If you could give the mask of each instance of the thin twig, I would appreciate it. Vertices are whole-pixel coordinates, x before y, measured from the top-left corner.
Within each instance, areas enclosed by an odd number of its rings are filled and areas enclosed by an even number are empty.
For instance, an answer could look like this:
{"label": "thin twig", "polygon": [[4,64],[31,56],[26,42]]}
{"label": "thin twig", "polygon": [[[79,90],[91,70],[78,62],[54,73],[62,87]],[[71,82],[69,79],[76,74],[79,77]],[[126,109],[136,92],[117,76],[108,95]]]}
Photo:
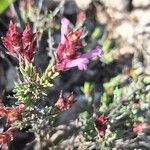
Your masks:
{"label": "thin twig", "polygon": [[57,7],[55,9],[52,14],[53,17],[57,15],[57,14],[61,9],[64,5],[66,0],[61,0],[61,1]]}
{"label": "thin twig", "polygon": [[48,41],[49,54],[51,57],[50,64],[53,65],[54,65],[55,61],[55,58],[53,48],[53,44],[54,44],[51,34],[51,30],[49,27],[48,32],[48,38],[47,43]]}
{"label": "thin twig", "polygon": [[39,0],[38,4],[38,8],[39,12],[38,11],[39,15],[42,9],[43,4],[43,0]]}

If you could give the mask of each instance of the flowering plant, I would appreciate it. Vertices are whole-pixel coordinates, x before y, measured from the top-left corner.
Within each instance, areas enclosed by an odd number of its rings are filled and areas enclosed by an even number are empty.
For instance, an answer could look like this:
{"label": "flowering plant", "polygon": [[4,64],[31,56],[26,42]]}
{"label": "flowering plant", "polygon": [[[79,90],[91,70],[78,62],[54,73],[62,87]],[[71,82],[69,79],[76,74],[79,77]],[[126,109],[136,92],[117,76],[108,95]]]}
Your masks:
{"label": "flowering plant", "polygon": [[[18,106],[12,107],[5,107],[1,101],[0,116],[6,118],[6,124],[10,129],[0,135],[2,140],[0,142],[3,149],[5,149],[7,143],[13,139],[14,132],[18,128],[23,128],[30,124],[35,132],[38,132],[34,130],[35,125],[32,125],[36,122],[41,118],[47,122],[45,124],[41,123],[40,129],[43,130],[43,125],[47,124],[51,124],[53,116],[57,116],[61,111],[69,110],[75,102],[75,97],[73,93],[66,97],[61,93],[58,99],[53,108],[47,105],[45,109],[40,110],[39,106],[41,99],[45,95],[44,90],[49,87],[54,87],[53,81],[58,75],[60,71],[66,71],[73,67],[77,66],[79,70],[86,70],[88,64],[93,57],[101,57],[101,49],[98,45],[95,50],[85,53],[83,53],[79,50],[84,47],[82,43],[82,28],[75,31],[68,31],[70,22],[67,18],[62,18],[61,21],[62,25],[61,26],[61,42],[58,46],[56,53],[57,58],[57,62],[53,67],[50,63],[44,73],[40,74],[34,65],[34,58],[37,51],[36,39],[36,34],[32,32],[32,30],[28,24],[22,33],[18,32],[15,24],[11,20],[10,22],[8,31],[5,38],[4,36],[2,39],[3,44],[7,50],[8,54],[16,58],[19,62],[19,70],[21,74],[20,79],[20,83],[16,83],[14,90],[15,93],[14,96],[18,101]],[[49,117],[48,123],[45,119],[45,114],[50,116]],[[50,134],[51,130],[50,131],[46,134]],[[39,114],[37,117],[37,110]],[[43,114],[42,111],[46,112]],[[15,125],[15,128],[12,127]]]}
{"label": "flowering plant", "polygon": [[[0,73],[0,147],[2,150],[9,149],[35,149],[39,150],[46,149],[126,149],[146,149],[150,147],[149,142],[149,101],[150,97],[149,92],[149,66],[147,57],[148,51],[137,51],[142,48],[146,49],[147,41],[143,37],[148,30],[141,30],[141,24],[137,29],[140,27],[139,37],[134,34],[134,38],[121,38],[126,32],[121,33],[118,37],[116,33],[122,31],[114,28],[121,23],[127,23],[131,21],[134,15],[125,15],[121,14],[121,19],[117,16],[121,13],[114,9],[110,9],[110,6],[105,7],[103,2],[94,1],[88,0],[89,8],[84,8],[78,3],[88,3],[81,0],[69,1],[61,0],[57,6],[58,1],[28,0],[18,0],[13,3],[4,17],[9,17],[10,22],[6,34],[2,30],[6,31],[7,21],[2,18],[0,22],[2,29],[0,33],[2,37],[0,43]],[[75,2],[81,9],[71,6]],[[128,27],[128,25],[124,25],[120,28]],[[138,18],[134,20],[137,24]],[[126,47],[127,42],[130,46]]]}

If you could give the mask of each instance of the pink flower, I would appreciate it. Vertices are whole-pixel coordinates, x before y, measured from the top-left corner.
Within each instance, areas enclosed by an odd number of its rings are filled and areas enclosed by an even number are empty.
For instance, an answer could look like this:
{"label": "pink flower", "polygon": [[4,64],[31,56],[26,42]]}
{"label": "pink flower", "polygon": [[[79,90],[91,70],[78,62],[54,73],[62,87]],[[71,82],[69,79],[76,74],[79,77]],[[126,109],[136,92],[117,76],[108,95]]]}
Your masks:
{"label": "pink flower", "polygon": [[97,115],[96,118],[95,123],[96,129],[101,137],[104,137],[106,129],[107,129],[107,125],[108,121],[107,117],[103,115]]}
{"label": "pink flower", "polygon": [[68,19],[64,18],[62,18],[61,21],[62,26],[61,29],[61,43],[64,44],[66,40],[65,36],[67,35],[68,31],[68,29],[70,22]]}
{"label": "pink flower", "polygon": [[60,96],[55,105],[55,107],[56,107],[61,111],[69,110],[75,102],[74,96],[72,92],[69,96],[65,97],[64,97],[61,93]]}
{"label": "pink flower", "polygon": [[23,60],[25,59],[31,62],[34,56],[34,54],[36,50],[36,38],[34,32],[33,34],[29,25],[26,26],[25,30],[21,33],[17,32],[15,24],[14,25],[12,21],[10,21],[10,23],[8,31],[6,35],[7,36],[2,39],[3,44],[8,51],[6,52],[10,55],[17,58],[17,59],[21,58],[21,61],[25,61]]}
{"label": "pink flower", "polygon": [[96,47],[96,48],[89,52],[83,54],[79,54],[75,57],[71,59],[67,58],[56,64],[55,67],[56,71],[64,71],[69,70],[69,69],[74,67],[78,67],[79,70],[86,70],[87,68],[87,66],[92,58],[94,57],[98,57],[96,56],[100,57],[101,55],[101,50],[99,46]]}
{"label": "pink flower", "polygon": [[65,18],[62,18],[61,23],[62,23],[61,30],[61,42],[58,47],[57,50],[56,55],[57,53],[57,63],[55,66],[55,70],[58,71],[64,71],[69,70],[69,69],[74,67],[78,67],[79,70],[86,70],[87,68],[87,66],[92,58],[95,57],[101,57],[102,49],[98,46],[94,49],[89,52],[83,54],[79,51],[81,47],[82,49],[83,47],[82,40],[81,35],[82,37],[82,29],[77,29],[79,30],[69,32],[68,30],[70,22]]}
{"label": "pink flower", "polygon": [[82,32],[84,30],[80,29],[78,30],[77,30],[73,32],[74,31],[69,32],[66,36],[65,49],[65,54],[67,58],[71,58],[75,56],[76,56],[77,53],[79,49],[83,47],[82,40],[81,38]]}
{"label": "pink flower", "polygon": [[61,29],[61,42],[58,47],[57,50],[57,58],[59,62],[63,60],[64,59],[71,58],[75,56],[78,49],[83,47],[81,37],[82,33],[82,29],[80,29],[76,31],[72,31],[70,32],[68,31],[70,22],[66,18],[62,18],[61,23],[62,24]]}

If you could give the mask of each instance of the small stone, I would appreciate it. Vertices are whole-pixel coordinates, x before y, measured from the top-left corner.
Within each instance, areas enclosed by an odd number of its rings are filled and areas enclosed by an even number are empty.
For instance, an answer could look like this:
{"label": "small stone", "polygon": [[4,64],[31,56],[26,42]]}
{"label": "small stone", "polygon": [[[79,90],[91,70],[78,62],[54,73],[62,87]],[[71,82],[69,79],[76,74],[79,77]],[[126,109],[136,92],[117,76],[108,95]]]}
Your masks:
{"label": "small stone", "polygon": [[98,21],[99,20],[101,24],[106,24],[108,21],[108,17],[106,13],[105,11],[104,13],[102,6],[98,5],[100,6],[97,6],[97,15],[96,13],[97,17]]}
{"label": "small stone", "polygon": [[150,0],[132,0],[132,5],[135,7],[146,7],[150,5]]}
{"label": "small stone", "polygon": [[146,67],[145,70],[145,74],[150,75],[150,67]]}
{"label": "small stone", "polygon": [[130,54],[133,54],[135,50],[134,49],[132,46],[126,46],[125,44],[124,48],[122,45],[122,48],[119,49],[120,54],[123,55],[128,54],[126,53]]}
{"label": "small stone", "polygon": [[150,76],[146,76],[146,78],[145,76],[143,80],[145,82],[143,83],[150,84]]}
{"label": "small stone", "polygon": [[130,43],[134,42],[133,41],[134,31],[134,25],[129,22],[125,21],[124,22],[123,21],[121,25],[117,27],[115,31],[116,31],[115,34],[116,32],[116,36],[121,37],[125,40],[126,40]]}
{"label": "small stone", "polygon": [[120,11],[126,10],[128,8],[129,4],[130,1],[128,0],[114,0],[116,1],[112,0],[101,0],[104,5],[108,7],[113,8]]}
{"label": "small stone", "polygon": [[92,1],[93,0],[75,0],[75,1],[77,5],[80,9],[84,10],[88,9],[89,6]]}
{"label": "small stone", "polygon": [[144,27],[148,27],[148,25],[150,22],[150,10],[149,9],[145,10],[139,9],[137,9],[133,11],[131,15],[131,16],[137,20],[139,25]]}

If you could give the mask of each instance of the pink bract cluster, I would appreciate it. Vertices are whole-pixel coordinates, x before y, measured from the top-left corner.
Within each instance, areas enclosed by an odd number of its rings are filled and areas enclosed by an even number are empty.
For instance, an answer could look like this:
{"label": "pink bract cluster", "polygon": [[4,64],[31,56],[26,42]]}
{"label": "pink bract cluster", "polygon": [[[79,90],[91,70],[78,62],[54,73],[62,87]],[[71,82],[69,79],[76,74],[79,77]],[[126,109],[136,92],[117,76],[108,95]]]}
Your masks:
{"label": "pink bract cluster", "polygon": [[14,123],[16,121],[21,119],[22,117],[22,112],[24,111],[25,107],[23,104],[21,104],[15,107],[10,107],[0,106],[0,117],[6,117],[7,123],[7,125]]}
{"label": "pink bract cluster", "polygon": [[6,52],[10,55],[18,59],[21,59],[21,61],[24,61],[24,59],[28,60],[30,62],[32,61],[36,50],[36,38],[35,33],[32,33],[32,31],[29,25],[26,26],[24,31],[22,33],[18,32],[17,31],[15,24],[11,21],[9,27],[9,29],[6,35],[7,36],[2,39],[3,44],[8,51]]}
{"label": "pink bract cluster", "polygon": [[106,132],[108,120],[106,116],[102,115],[98,115],[96,116],[95,125],[97,130],[100,136],[103,137],[105,134],[105,130]]}
{"label": "pink bract cluster", "polygon": [[[24,111],[25,107],[23,104],[21,104],[15,107],[5,107],[4,104],[3,105],[1,98],[0,101],[0,118],[2,117],[6,118],[6,126],[9,127],[16,121],[19,120],[21,120],[23,111]],[[6,150],[7,144],[9,142],[14,139],[13,138],[13,137],[16,129],[14,128],[9,128],[8,130],[2,133],[0,133],[0,147],[2,150]]]}
{"label": "pink bract cluster", "polygon": [[61,94],[55,105],[55,107],[56,107],[61,111],[69,110],[75,102],[75,99],[73,94],[72,92],[69,96],[65,97]]}
{"label": "pink bract cluster", "polygon": [[13,140],[14,132],[15,134],[15,129],[8,129],[8,130],[2,133],[0,133],[0,147],[2,150],[6,150],[7,149],[6,146],[7,148],[7,143]]}
{"label": "pink bract cluster", "polygon": [[79,70],[86,70],[87,68],[87,66],[92,58],[95,57],[101,57],[102,49],[98,46],[94,49],[86,53],[82,53],[79,51],[81,47],[82,48],[83,48],[82,39],[82,29],[79,29],[75,31],[70,31],[69,33],[69,27],[70,23],[68,19],[64,18],[62,18],[61,23],[61,41],[57,49],[57,53],[56,51],[57,57],[57,63],[55,66],[56,71],[64,71],[69,70],[69,69],[74,67],[78,67]]}

